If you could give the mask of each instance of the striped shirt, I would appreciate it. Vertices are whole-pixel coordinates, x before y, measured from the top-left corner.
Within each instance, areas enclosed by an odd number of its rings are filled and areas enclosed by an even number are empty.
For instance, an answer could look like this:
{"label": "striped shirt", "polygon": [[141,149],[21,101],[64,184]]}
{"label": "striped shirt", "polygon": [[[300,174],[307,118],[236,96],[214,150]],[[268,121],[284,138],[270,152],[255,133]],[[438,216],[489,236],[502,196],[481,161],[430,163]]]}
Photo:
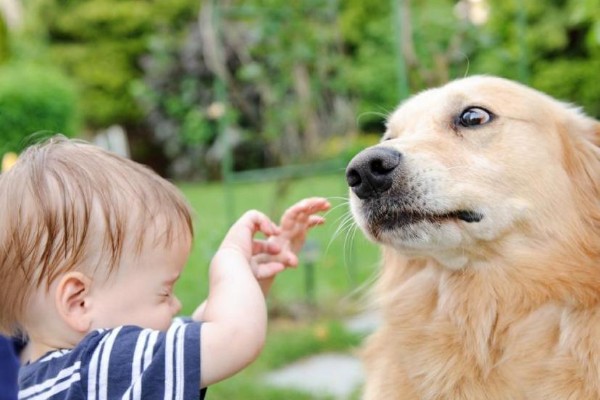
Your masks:
{"label": "striped shirt", "polygon": [[22,366],[19,375],[19,400],[72,400],[77,399],[100,400],[127,399],[162,400],[200,399],[200,324],[189,319],[177,318],[166,332],[159,331],[132,326],[123,326],[106,330],[97,330],[89,334],[73,349],[52,351],[33,363]]}

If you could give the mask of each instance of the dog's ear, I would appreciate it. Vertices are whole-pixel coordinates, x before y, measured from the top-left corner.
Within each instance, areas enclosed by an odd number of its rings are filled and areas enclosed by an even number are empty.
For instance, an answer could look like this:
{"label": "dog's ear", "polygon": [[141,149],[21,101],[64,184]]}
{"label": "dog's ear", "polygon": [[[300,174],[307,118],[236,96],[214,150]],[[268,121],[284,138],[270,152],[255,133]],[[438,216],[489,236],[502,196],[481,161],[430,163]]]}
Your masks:
{"label": "dog's ear", "polygon": [[563,145],[565,170],[571,178],[573,183],[573,193],[578,203],[578,209],[582,212],[583,219],[592,230],[592,237],[598,237],[600,230],[600,122],[579,113],[571,116],[559,124],[559,131]]}
{"label": "dog's ear", "polygon": [[588,187],[590,193],[598,193],[600,178],[600,122],[594,119],[589,117],[577,110],[577,112],[569,112],[563,115],[564,119],[559,119],[558,131],[562,140],[564,153],[565,168],[569,175],[579,182],[581,187]]}
{"label": "dog's ear", "polygon": [[579,129],[587,140],[596,146],[600,148],[600,121],[594,119],[586,115],[582,115],[582,118],[580,118],[580,124],[578,125]]}
{"label": "dog's ear", "polygon": [[594,144],[599,147],[600,147],[600,121],[597,121],[594,127],[592,137],[591,139]]}
{"label": "dog's ear", "polygon": [[600,147],[600,121],[590,117],[581,111],[581,109],[576,109],[572,108],[563,116],[565,117],[559,120],[559,128],[563,133],[567,133],[572,136],[582,138],[589,143],[591,143],[597,147]]}

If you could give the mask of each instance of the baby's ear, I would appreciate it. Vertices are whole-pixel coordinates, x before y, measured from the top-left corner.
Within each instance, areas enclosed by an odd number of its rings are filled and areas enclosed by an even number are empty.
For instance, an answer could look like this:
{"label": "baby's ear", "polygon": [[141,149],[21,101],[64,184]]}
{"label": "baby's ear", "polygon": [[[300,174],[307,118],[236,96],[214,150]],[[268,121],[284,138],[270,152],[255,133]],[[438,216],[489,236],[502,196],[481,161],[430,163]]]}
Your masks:
{"label": "baby's ear", "polygon": [[72,271],[65,274],[60,280],[57,286],[55,299],[56,303],[56,307],[63,320],[73,329],[80,333],[87,333],[91,325],[90,304],[89,293],[92,281],[85,274],[76,271]]}

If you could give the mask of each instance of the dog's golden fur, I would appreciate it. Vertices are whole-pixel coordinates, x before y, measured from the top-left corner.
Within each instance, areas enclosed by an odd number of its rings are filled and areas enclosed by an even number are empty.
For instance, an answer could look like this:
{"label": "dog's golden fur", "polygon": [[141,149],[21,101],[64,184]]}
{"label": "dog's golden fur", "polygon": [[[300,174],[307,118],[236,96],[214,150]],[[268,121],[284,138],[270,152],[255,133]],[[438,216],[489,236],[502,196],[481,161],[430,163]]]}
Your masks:
{"label": "dog's golden fur", "polygon": [[[384,148],[402,155],[389,188],[377,189],[375,181],[357,197],[356,183],[366,179],[360,170],[374,164],[360,154],[348,166],[352,210],[356,221],[369,238],[382,245],[383,263],[375,294],[383,319],[381,327],[367,340],[362,353],[366,375],[364,399],[477,399],[600,399],[600,149],[600,124],[575,108],[520,84],[495,77],[470,77],[418,94],[401,105],[390,117],[383,142],[361,153]],[[462,124],[461,115],[475,107],[476,125]]]}

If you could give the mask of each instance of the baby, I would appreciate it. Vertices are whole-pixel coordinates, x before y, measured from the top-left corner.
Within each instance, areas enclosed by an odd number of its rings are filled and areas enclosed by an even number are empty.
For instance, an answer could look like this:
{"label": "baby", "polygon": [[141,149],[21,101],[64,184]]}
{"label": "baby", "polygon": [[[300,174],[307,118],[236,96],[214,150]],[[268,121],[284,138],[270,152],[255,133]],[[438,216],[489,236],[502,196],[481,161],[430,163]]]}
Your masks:
{"label": "baby", "polygon": [[[275,275],[286,267],[296,265],[298,252],[309,229],[325,221],[317,213],[329,209],[329,203],[323,198],[304,199],[284,212],[279,227],[259,211],[248,211],[231,227],[213,258],[209,269],[209,295],[190,318],[175,318],[182,306],[172,291],[190,254],[193,236],[192,211],[179,190],[146,167],[83,142],[57,136],[25,151],[13,168],[0,176],[0,333],[9,335],[24,334],[28,340],[19,377],[19,399],[192,399],[201,397],[200,389],[231,376],[256,359],[264,344],[267,325],[266,295]],[[262,240],[255,237],[260,231],[266,238]]]}

